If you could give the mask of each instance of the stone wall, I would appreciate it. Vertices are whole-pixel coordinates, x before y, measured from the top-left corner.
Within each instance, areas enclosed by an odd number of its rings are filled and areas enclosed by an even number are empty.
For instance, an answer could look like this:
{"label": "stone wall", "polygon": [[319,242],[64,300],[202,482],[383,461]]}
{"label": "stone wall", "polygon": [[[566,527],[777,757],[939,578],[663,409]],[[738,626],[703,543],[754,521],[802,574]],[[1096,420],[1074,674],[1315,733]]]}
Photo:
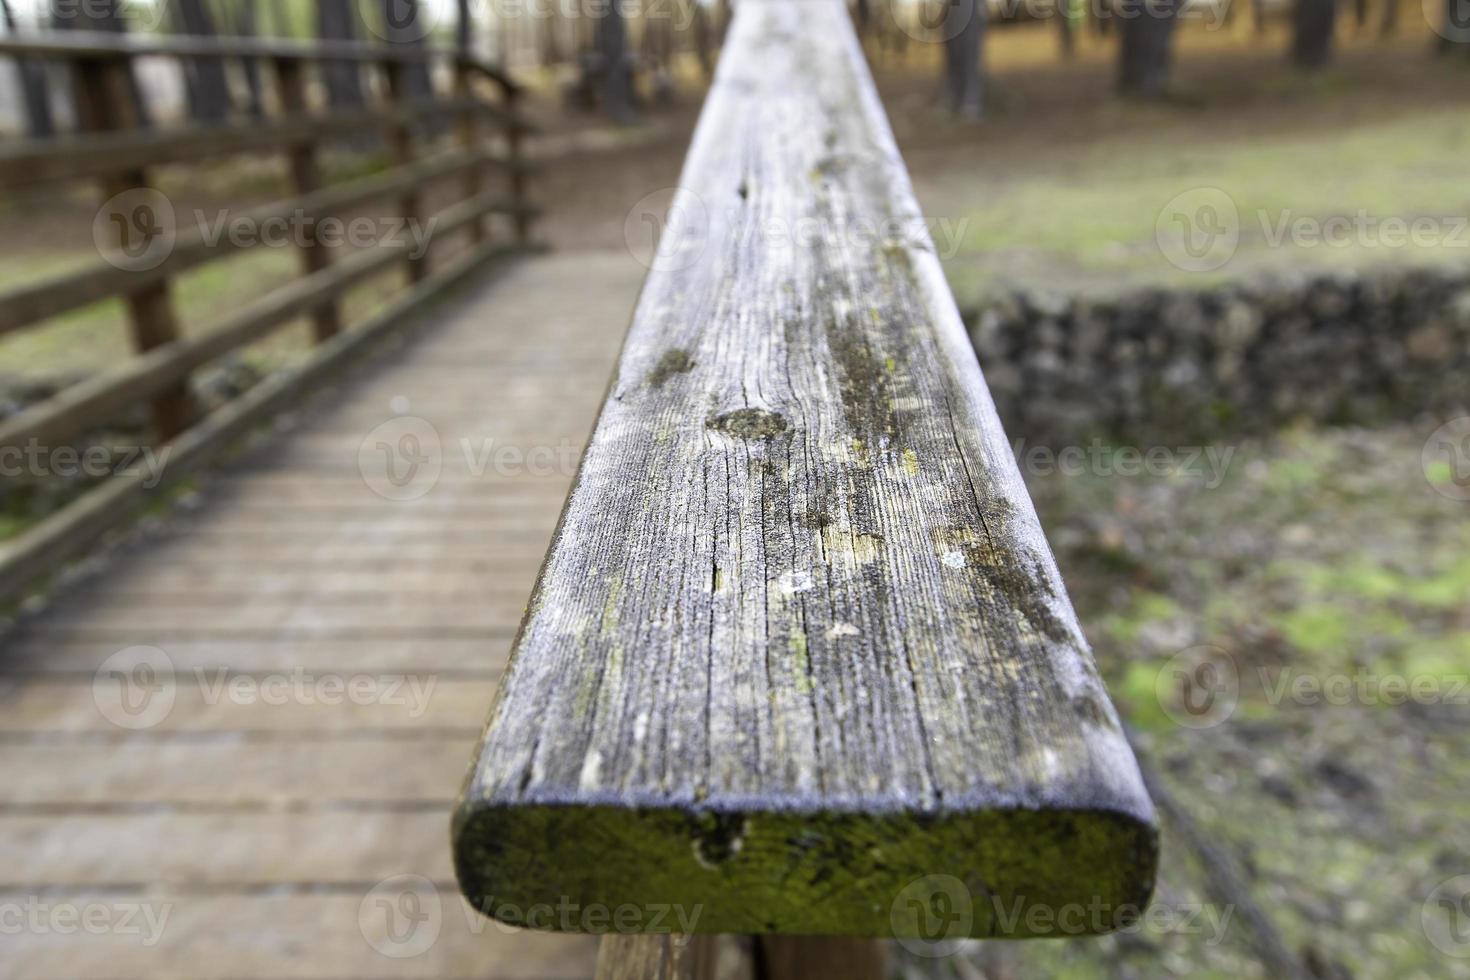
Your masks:
{"label": "stone wall", "polygon": [[1002,419],[1012,437],[1051,441],[1126,435],[1127,439],[1208,440],[1230,433],[1261,431],[1302,420],[1328,424],[1370,423],[1470,406],[1470,272],[1412,270],[1225,285],[1197,292],[1142,291],[1107,301],[1017,293],[1001,296],[966,314],[966,321]]}

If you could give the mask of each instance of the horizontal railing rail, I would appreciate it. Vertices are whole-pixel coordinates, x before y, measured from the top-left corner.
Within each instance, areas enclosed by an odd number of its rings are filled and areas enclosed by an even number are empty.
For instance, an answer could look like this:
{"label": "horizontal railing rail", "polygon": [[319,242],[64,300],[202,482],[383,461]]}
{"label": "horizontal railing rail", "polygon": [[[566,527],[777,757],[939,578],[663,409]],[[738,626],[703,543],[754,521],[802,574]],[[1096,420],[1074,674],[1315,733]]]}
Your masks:
{"label": "horizontal railing rail", "polygon": [[[508,924],[573,931],[646,932],[646,943],[606,937],[600,977],[688,976],[664,932],[766,935],[760,977],[881,977],[869,937],[968,939],[1103,932],[1132,923],[1153,890],[1158,844],[1156,816],[1115,709],[1109,700],[987,390],[842,0],[741,0],[606,398],[514,644],[453,824],[457,879],[473,907]],[[624,925],[538,909],[632,909]],[[1075,928],[1027,910],[1104,909]],[[653,911],[685,910],[677,925]]]}
{"label": "horizontal railing rail", "polygon": [[375,108],[272,119],[259,122],[160,132],[155,130],[70,136],[55,140],[20,140],[0,144],[0,184],[10,190],[80,179],[99,178],[125,170],[172,164],[194,164],[204,160],[237,155],[277,153],[308,138],[342,138],[394,125],[435,124],[469,113],[504,128],[513,128],[527,136],[537,132],[533,125],[479,98],[469,97],[447,100],[417,100],[406,105],[383,109]]}
{"label": "horizontal railing rail", "polygon": [[[163,281],[208,262],[218,261],[260,245],[258,238],[243,242],[225,235],[213,240],[203,229],[195,229],[167,244],[155,246],[167,253],[152,268],[132,267],[149,265],[148,257],[109,251],[87,266],[54,274],[38,281],[0,293],[0,336],[27,327],[146,284]],[[299,214],[334,215],[485,165],[525,168],[525,164],[489,151],[454,150],[432,158],[308,194],[246,209],[236,219],[258,227]],[[513,205],[507,205],[506,213],[513,213]]]}
{"label": "horizontal railing rail", "polygon": [[90,31],[68,31],[10,35],[0,39],[0,56],[54,58],[76,60],[145,57],[149,56],[166,57],[290,60],[308,62],[341,61],[413,63],[435,61],[455,62],[498,83],[509,92],[518,92],[521,86],[497,66],[449,47],[412,44],[389,45],[346,41],[318,41],[241,37],[208,37],[184,35],[132,35]]}

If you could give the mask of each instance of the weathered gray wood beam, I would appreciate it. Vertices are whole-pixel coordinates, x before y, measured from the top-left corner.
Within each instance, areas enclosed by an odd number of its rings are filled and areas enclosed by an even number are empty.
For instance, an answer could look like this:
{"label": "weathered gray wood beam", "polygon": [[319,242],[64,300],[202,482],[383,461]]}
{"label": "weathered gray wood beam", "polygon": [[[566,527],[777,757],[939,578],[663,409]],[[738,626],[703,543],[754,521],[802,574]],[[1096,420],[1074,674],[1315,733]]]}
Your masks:
{"label": "weathered gray wood beam", "polygon": [[[644,909],[636,927],[705,932],[878,935],[932,933],[940,913],[945,936],[1031,935],[1121,925],[1148,900],[1157,856],[1154,814],[994,411],[841,2],[742,0],[686,165],[677,212],[643,291],[612,387],[537,586],[453,826],[461,887],[481,910],[513,923],[537,905]],[[1103,912],[1057,918],[1074,905]],[[662,905],[685,915],[652,922]]]}

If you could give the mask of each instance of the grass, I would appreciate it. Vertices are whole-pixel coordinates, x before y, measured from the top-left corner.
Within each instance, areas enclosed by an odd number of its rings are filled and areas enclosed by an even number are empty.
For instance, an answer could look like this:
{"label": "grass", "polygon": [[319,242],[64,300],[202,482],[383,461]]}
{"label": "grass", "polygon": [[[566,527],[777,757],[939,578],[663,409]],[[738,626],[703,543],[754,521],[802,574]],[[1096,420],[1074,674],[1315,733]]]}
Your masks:
{"label": "grass", "polygon": [[[1005,281],[1007,272],[1029,254],[1032,264],[1072,270],[1089,282],[1109,283],[1108,291],[1145,284],[1192,288],[1270,269],[1359,269],[1380,264],[1470,264],[1470,191],[1456,162],[1470,150],[1470,117],[1462,111],[1433,111],[1314,136],[1254,139],[1248,144],[1203,144],[1184,133],[1165,134],[1145,147],[1105,142],[1068,157],[1066,165],[1039,169],[1008,179],[1004,195],[977,186],[970,200],[952,202],[968,225],[959,250],[945,264],[962,302]],[[1172,200],[1201,188],[1217,188],[1227,195],[1238,213],[1239,247],[1221,268],[1201,273],[1172,265],[1156,238],[1158,219]],[[1365,216],[1367,233],[1344,245],[1330,244],[1313,235],[1279,237],[1280,229],[1300,221]],[[1439,220],[1438,233],[1398,246],[1383,245],[1382,219],[1422,217]]]}

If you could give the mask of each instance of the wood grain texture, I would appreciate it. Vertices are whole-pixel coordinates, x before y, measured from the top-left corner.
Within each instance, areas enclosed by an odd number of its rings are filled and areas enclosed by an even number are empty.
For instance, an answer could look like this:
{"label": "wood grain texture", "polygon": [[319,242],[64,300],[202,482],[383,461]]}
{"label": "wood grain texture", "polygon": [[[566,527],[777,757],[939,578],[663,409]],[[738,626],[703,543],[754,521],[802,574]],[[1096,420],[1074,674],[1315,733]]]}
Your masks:
{"label": "wood grain texture", "polygon": [[609,934],[600,943],[595,980],[717,980],[716,960],[718,955],[717,939],[710,936],[697,936]]}
{"label": "wood grain texture", "polygon": [[766,936],[759,939],[759,975],[762,980],[884,980],[887,975],[887,944],[873,939],[844,937]]}
{"label": "wood grain texture", "polygon": [[1058,916],[1012,916],[1014,909],[1084,903],[1122,910],[1147,902],[1156,862],[1155,817],[1007,445],[841,3],[833,0],[742,2],[681,181],[686,226],[647,279],[619,367],[531,603],[454,823],[460,885],[477,906],[512,923],[534,903],[683,908],[700,932],[930,936],[929,900],[957,881],[960,918],[945,924],[946,935],[1040,935]]}

